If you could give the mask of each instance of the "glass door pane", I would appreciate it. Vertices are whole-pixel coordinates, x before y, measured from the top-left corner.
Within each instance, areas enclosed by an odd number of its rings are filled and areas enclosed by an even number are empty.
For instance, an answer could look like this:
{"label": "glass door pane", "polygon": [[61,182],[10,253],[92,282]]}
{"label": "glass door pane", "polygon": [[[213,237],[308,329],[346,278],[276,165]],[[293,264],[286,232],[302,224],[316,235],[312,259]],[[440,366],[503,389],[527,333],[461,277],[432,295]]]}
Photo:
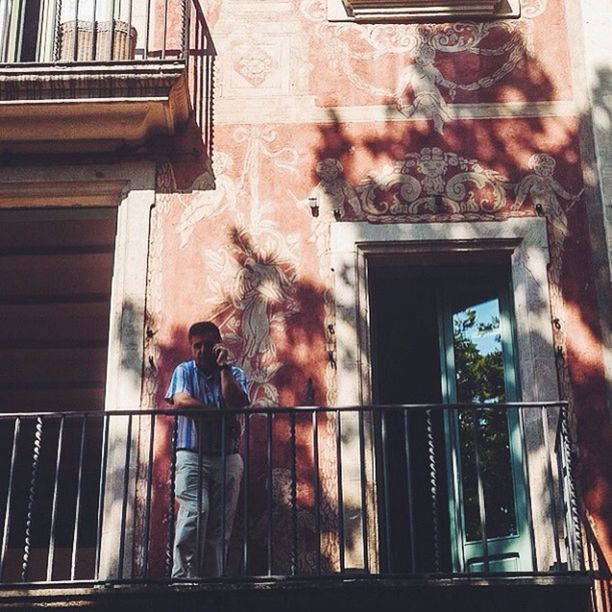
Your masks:
{"label": "glass door pane", "polygon": [[496,273],[482,276],[475,275],[470,283],[449,282],[440,292],[441,355],[443,360],[443,385],[445,402],[480,405],[449,410],[446,417],[451,525],[451,537],[454,537],[454,568],[459,571],[515,571],[531,569],[531,534],[528,517],[518,410],[497,405],[517,400],[509,295],[506,274],[501,270]]}
{"label": "glass door pane", "polygon": [[[463,476],[462,491],[466,537],[468,541],[481,540],[481,521],[478,494],[476,455],[477,450],[484,497],[487,538],[503,537],[516,534],[516,517],[513,488],[511,462],[507,413],[506,409],[493,407],[480,409],[461,409],[458,414],[459,426],[461,471]],[[503,352],[501,333],[499,298],[486,299],[452,313],[455,378],[457,401],[463,403],[493,403],[506,401]]]}

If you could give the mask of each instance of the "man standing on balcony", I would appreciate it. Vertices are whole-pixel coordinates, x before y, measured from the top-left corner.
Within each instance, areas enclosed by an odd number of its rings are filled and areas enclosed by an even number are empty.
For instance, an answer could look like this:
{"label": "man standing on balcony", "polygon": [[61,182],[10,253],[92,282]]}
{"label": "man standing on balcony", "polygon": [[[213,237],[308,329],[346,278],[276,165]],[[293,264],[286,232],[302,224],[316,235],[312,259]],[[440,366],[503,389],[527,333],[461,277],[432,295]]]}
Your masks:
{"label": "man standing on balcony", "polygon": [[[172,578],[192,578],[204,575],[202,569],[206,560],[206,575],[221,576],[223,572],[239,494],[243,468],[242,458],[238,453],[240,430],[239,418],[229,415],[222,418],[206,414],[225,409],[239,409],[248,405],[247,379],[243,370],[228,363],[228,350],[223,346],[220,331],[214,323],[207,321],[193,324],[188,333],[193,359],[178,365],[174,371],[165,399],[179,409],[197,410],[197,417],[178,416],[178,426],[175,491],[179,506],[175,530]],[[200,518],[198,526],[198,506],[200,502]],[[199,555],[198,550],[198,528],[199,532]]]}

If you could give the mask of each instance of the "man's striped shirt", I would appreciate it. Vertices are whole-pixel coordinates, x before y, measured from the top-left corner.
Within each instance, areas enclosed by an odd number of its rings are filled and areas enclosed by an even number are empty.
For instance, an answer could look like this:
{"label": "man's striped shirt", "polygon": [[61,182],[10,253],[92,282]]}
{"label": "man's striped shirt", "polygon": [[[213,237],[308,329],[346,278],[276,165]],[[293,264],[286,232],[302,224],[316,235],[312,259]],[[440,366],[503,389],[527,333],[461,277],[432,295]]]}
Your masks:
{"label": "man's striped shirt", "polygon": [[[219,410],[224,409],[221,388],[220,370],[210,375],[206,375],[199,370],[194,359],[180,364],[174,370],[165,398],[168,402],[173,403],[173,396],[177,393],[186,393],[206,405],[213,406]],[[206,455],[221,455],[221,436],[222,428],[221,419],[213,414],[209,416],[199,413],[197,418],[178,415],[178,426],[177,450],[190,450],[202,453]],[[235,417],[226,417],[225,422],[225,447],[226,453],[236,452],[239,444],[240,432]],[[240,367],[230,366],[231,374],[248,398],[248,383],[245,373]]]}

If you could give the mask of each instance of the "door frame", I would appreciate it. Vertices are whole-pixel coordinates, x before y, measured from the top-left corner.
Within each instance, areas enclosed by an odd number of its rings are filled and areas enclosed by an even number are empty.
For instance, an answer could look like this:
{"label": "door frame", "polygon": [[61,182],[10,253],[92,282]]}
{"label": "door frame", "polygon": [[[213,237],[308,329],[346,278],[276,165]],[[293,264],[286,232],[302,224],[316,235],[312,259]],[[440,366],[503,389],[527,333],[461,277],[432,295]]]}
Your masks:
{"label": "door frame", "polygon": [[[155,204],[156,163],[147,160],[109,164],[59,165],[0,168],[0,209],[27,211],[31,208],[57,208],[110,206],[118,208],[109,322],[105,398],[105,411],[140,408],[142,401],[144,378],[144,355],[147,289],[151,213]],[[114,511],[123,497],[123,475],[116,467],[125,461],[128,419],[115,417],[108,427],[107,443],[108,447],[106,485],[104,493],[103,526],[100,556],[100,579],[116,577],[119,563],[121,513]],[[131,554],[134,527],[126,530],[124,576],[128,575],[133,561]],[[134,500],[137,454],[132,447],[129,455],[132,459],[129,499]],[[135,501],[128,506],[126,525],[134,525]],[[133,436],[130,441],[133,446],[137,440]]]}
{"label": "door frame", "polygon": [[[331,228],[331,262],[335,283],[336,329],[336,396],[338,405],[369,405],[372,401],[372,354],[370,344],[370,310],[368,290],[368,257],[394,257],[414,254],[426,257],[442,253],[460,256],[465,253],[505,253],[509,254],[513,292],[511,298],[514,304],[519,377],[523,401],[557,401],[559,397],[553,338],[553,329],[547,273],[549,252],[545,219],[537,217],[520,217],[503,221],[435,223],[370,224],[366,222],[345,222],[333,224]],[[532,501],[532,518],[534,526],[550,521],[549,510],[544,502],[546,485],[537,462],[530,462],[528,480]],[[549,567],[554,559],[554,546],[545,530],[534,528],[535,567]],[[541,442],[541,429],[538,425],[538,416],[526,414],[523,422],[528,448]],[[379,551],[375,522],[367,516],[370,569],[375,570]],[[369,514],[372,507],[377,513],[375,472],[374,468],[366,470],[367,489],[373,492],[365,511]],[[375,466],[374,448],[367,448],[367,466]],[[342,452],[354,452],[353,443],[344,442]],[[548,426],[552,432],[557,424],[551,422]]]}

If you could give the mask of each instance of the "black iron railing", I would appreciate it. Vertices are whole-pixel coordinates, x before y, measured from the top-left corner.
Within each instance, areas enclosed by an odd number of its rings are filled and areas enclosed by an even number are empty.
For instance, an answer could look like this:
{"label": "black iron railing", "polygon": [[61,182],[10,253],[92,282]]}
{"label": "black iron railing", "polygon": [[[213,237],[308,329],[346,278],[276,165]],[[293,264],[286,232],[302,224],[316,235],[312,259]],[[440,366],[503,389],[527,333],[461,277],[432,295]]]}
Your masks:
{"label": "black iron railing", "polygon": [[[323,578],[353,575],[458,575],[467,573],[562,574],[584,570],[580,515],[573,482],[567,407],[564,403],[537,404],[263,408],[218,412],[163,410],[101,412],[0,414],[0,583],[170,580],[177,513],[177,457],[184,453],[179,418],[195,419],[199,431],[216,432],[206,449],[201,441],[191,455],[200,465],[213,456],[219,468],[217,480],[224,483],[235,443],[244,466],[234,521],[221,512],[221,541],[229,541],[218,574],[226,580],[247,580],[273,576]],[[207,574],[204,548],[196,547],[193,573],[203,580],[220,577]],[[197,498],[200,508],[209,491],[198,487]],[[228,494],[223,486],[220,493],[224,510]],[[205,529],[198,518],[197,531]]]}
{"label": "black iron railing", "polygon": [[193,110],[199,126],[208,125],[206,100],[211,98],[212,64],[216,53],[199,0],[43,0],[39,3],[14,0],[0,3],[0,66],[13,64],[46,66],[63,65],[89,65],[112,64],[119,65],[184,62],[188,74],[189,87]]}

